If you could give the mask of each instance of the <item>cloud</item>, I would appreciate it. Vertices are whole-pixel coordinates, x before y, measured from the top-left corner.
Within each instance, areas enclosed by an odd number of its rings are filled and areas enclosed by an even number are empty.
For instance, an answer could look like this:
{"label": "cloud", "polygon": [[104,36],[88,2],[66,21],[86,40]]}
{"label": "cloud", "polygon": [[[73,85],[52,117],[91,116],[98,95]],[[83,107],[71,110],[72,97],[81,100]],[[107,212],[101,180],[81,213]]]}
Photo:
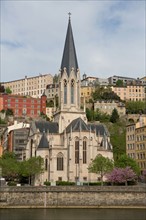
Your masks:
{"label": "cloud", "polygon": [[68,12],[72,12],[71,20],[77,55],[81,76],[84,72],[88,75],[105,78],[115,74],[132,77],[143,77],[145,73],[145,12],[144,1],[3,1],[1,4],[1,81],[6,81],[24,78],[25,75],[30,76],[35,76],[41,73],[46,73],[57,74],[60,67],[64,45],[68,21]]}

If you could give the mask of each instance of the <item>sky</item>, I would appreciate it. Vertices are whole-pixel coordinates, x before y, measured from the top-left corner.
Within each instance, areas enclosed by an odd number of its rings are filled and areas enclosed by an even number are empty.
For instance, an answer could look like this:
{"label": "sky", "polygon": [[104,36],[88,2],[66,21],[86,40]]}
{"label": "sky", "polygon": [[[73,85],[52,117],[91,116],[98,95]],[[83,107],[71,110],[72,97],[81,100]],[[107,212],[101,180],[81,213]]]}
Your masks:
{"label": "sky", "polygon": [[0,14],[1,18],[0,31],[0,81],[4,82],[16,80],[24,78],[25,76],[30,77],[37,76],[43,74],[49,73],[53,75],[58,74],[61,64],[64,46],[68,23],[68,13],[71,12],[71,22],[80,72],[81,78],[84,73],[88,76],[93,76],[101,78],[107,78],[114,75],[124,76],[136,78],[140,78],[145,76],[146,70],[145,58],[146,52],[146,4],[145,0],[125,0],[117,1],[119,0],[73,1],[62,1],[24,0],[0,0]]}

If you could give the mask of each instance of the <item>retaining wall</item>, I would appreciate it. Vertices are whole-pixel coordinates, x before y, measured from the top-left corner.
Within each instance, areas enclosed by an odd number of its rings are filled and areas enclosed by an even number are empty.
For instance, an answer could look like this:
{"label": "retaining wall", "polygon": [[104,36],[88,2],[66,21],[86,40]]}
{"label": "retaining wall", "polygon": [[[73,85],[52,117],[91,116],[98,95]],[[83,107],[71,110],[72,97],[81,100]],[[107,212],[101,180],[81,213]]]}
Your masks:
{"label": "retaining wall", "polygon": [[146,208],[146,187],[132,186],[99,186],[64,186],[30,187],[20,187],[0,187],[0,208],[59,208],[63,207],[68,208],[124,208]]}

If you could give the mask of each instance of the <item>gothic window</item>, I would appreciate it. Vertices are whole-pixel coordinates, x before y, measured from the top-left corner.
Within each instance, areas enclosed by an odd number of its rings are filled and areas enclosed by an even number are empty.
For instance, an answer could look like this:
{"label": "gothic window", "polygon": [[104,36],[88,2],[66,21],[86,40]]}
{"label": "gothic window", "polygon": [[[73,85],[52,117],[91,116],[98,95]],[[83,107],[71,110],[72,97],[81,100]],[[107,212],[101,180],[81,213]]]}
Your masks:
{"label": "gothic window", "polygon": [[79,164],[79,140],[76,140],[75,143],[75,164]]}
{"label": "gothic window", "polygon": [[60,152],[57,156],[57,169],[58,171],[62,171],[63,169],[63,154],[61,153]]}
{"label": "gothic window", "polygon": [[48,159],[46,157],[45,162],[45,170],[48,170]]}
{"label": "gothic window", "polygon": [[71,83],[71,104],[74,104],[74,80],[72,78]]}
{"label": "gothic window", "polygon": [[86,164],[87,162],[87,141],[85,140],[83,140],[83,164]]}
{"label": "gothic window", "polygon": [[67,104],[67,80],[64,80],[64,104]]}

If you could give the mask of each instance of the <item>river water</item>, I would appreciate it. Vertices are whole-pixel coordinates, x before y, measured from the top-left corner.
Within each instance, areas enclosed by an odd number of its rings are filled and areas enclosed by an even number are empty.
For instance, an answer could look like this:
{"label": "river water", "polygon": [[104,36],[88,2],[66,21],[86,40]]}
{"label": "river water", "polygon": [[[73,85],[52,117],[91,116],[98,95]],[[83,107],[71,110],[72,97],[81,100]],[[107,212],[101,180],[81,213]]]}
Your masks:
{"label": "river water", "polygon": [[146,210],[142,209],[0,209],[0,220],[146,220]]}

